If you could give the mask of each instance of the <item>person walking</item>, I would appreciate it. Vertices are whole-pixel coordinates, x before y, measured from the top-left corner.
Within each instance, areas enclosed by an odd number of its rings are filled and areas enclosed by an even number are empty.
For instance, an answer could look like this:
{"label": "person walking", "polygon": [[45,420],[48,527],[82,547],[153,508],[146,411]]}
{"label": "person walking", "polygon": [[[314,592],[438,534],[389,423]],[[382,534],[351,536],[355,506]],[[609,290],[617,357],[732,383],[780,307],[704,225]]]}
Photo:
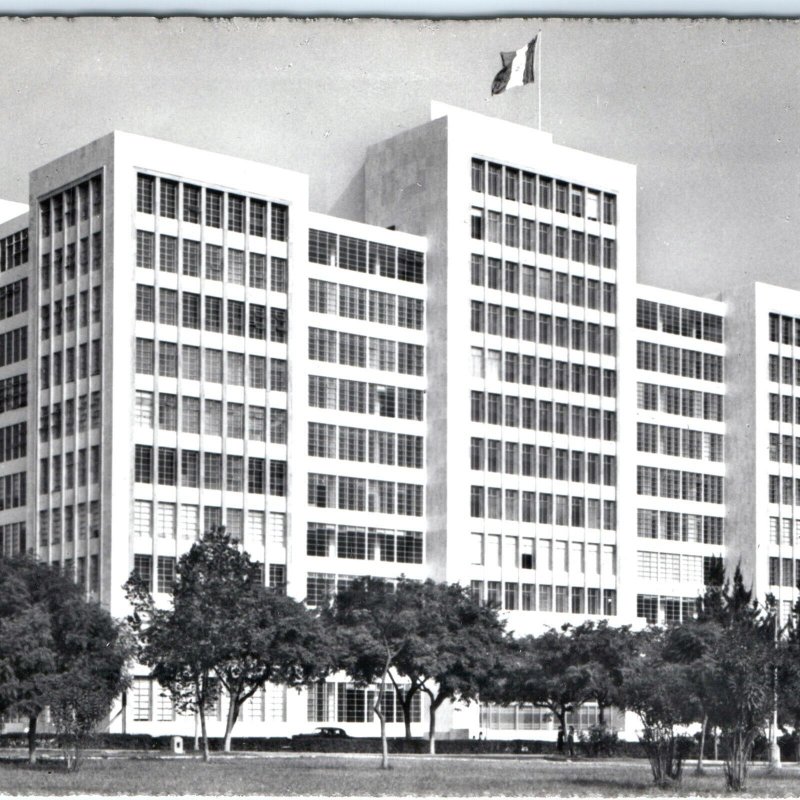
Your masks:
{"label": "person walking", "polygon": [[569,726],[569,731],[567,737],[567,743],[569,754],[569,758],[572,759],[575,757],[574,747],[575,731],[573,726]]}

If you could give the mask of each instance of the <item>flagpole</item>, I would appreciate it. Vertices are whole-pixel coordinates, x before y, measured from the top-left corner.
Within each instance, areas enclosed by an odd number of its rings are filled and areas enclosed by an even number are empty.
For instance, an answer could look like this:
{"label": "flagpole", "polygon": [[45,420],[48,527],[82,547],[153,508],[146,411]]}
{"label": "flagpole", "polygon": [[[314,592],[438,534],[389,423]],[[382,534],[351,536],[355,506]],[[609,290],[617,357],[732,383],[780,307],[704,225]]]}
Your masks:
{"label": "flagpole", "polygon": [[542,61],[542,32],[540,28],[538,35],[538,72],[537,79],[538,89],[538,128],[540,132],[542,129]]}

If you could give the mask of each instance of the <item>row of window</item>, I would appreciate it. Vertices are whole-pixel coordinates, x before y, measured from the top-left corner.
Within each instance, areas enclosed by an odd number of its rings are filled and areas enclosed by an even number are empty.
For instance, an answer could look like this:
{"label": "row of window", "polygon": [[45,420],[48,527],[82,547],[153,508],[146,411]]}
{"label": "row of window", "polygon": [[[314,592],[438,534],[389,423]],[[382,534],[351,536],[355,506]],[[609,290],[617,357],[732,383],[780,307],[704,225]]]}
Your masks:
{"label": "row of window", "polygon": [[768,360],[768,380],[775,382],[780,382],[791,385],[796,382],[800,385],[800,359],[780,358],[776,355],[770,354]]}
{"label": "row of window", "polygon": [[4,272],[15,267],[20,266],[28,261],[29,253],[29,236],[27,228],[4,237],[0,238],[0,272]]}
{"label": "row of window", "polygon": [[306,546],[306,554],[310,556],[418,564],[423,563],[423,533],[414,531],[397,531],[390,529],[368,528],[318,523],[309,523],[307,527]]}
{"label": "row of window", "polygon": [[616,396],[616,371],[578,363],[539,357],[537,370],[537,358],[534,356],[477,347],[471,347],[472,365],[472,377],[492,381],[501,381],[526,385],[597,395],[601,393],[601,377],[603,396],[612,397]]}
{"label": "row of window", "polygon": [[26,456],[27,450],[27,422],[23,421],[18,423],[0,428],[0,463],[22,457]]}
{"label": "row of window", "polygon": [[637,368],[685,377],[717,382],[723,382],[723,361],[722,356],[642,341],[637,341]]}
{"label": "row of window", "polygon": [[612,313],[616,313],[616,284],[576,275],[570,276],[563,272],[528,265],[472,253],[471,258],[471,284],[512,294],[521,293],[525,297],[532,297]]}
{"label": "row of window", "polygon": [[88,220],[91,213],[92,216],[100,214],[102,210],[102,185],[101,176],[97,175],[40,202],[41,235],[45,237],[51,235],[51,229],[56,232],[62,231],[65,226],[69,227],[75,225],[79,215],[81,220]]}
{"label": "row of window", "polygon": [[637,494],[647,496],[658,496],[666,498],[721,504],[723,500],[723,480],[722,476],[643,466],[639,465],[637,469]]}
{"label": "row of window", "polygon": [[559,433],[611,441],[616,440],[616,412],[583,406],[539,400],[537,414],[537,401],[533,398],[522,398],[478,391],[471,391],[471,421],[515,427],[520,425],[525,429]]}
{"label": "row of window", "polygon": [[21,327],[16,329],[0,334],[0,367],[21,361],[28,357],[28,331],[27,327]]}
{"label": "row of window", "polygon": [[91,293],[91,310],[90,307],[90,295],[88,290],[84,290],[77,294],[72,294],[62,299],[55,300],[52,305],[52,316],[50,304],[42,304],[40,311],[40,332],[41,340],[48,340],[51,335],[59,336],[66,332],[74,332],[77,326],[83,328],[89,325],[91,312],[91,323],[99,323],[102,319],[102,307],[103,299],[101,286],[94,286]]}
{"label": "row of window", "polygon": [[226,507],[224,518],[221,506],[202,506],[202,528],[200,505],[157,502],[155,510],[153,501],[136,499],[134,503],[134,535],[141,538],[159,538],[172,539],[179,538],[194,540],[199,538],[202,531],[211,530],[224,524],[232,539],[245,542],[247,547],[263,548],[266,541],[265,523],[268,518],[270,550],[285,548],[286,524],[286,514],[278,512],[269,512],[268,517],[263,510],[249,510],[245,513],[241,508]]}
{"label": "row of window", "polygon": [[[651,595],[639,594],[637,598],[637,617],[645,619],[648,625],[663,624],[677,624],[696,618],[699,597],[684,597]],[[709,570],[713,562],[709,561]]]}
{"label": "row of window", "polygon": [[[519,730],[558,730],[561,723],[547,707],[524,704],[513,704],[508,706],[480,703],[480,727],[484,729]],[[595,704],[585,704],[565,714],[565,723],[568,727],[572,726],[578,731],[589,731],[595,729],[600,723],[598,708]],[[604,725],[611,731],[620,731],[625,729],[624,713],[615,708],[611,707],[603,710]]]}
{"label": "row of window", "polygon": [[[337,591],[343,591],[361,576],[325,573],[307,572],[305,603],[310,607],[326,606]],[[397,582],[393,579],[385,579],[380,579],[390,586],[394,586]]]}
{"label": "row of window", "polygon": [[[174,722],[183,712],[175,707],[169,694],[150,678],[134,678],[131,686],[128,704],[131,709],[134,721]],[[279,722],[286,721],[286,686],[266,684],[242,704],[237,720],[256,722],[274,721]],[[221,703],[217,699],[204,710],[207,719],[221,719]],[[149,579],[144,579],[147,585],[152,585],[152,556],[138,555],[134,559],[141,559],[140,564],[143,571],[149,566]]]}
{"label": "row of window", "polygon": [[362,367],[419,376],[424,375],[424,346],[383,339],[357,334],[310,327],[308,335],[308,359],[351,366]]}
{"label": "row of window", "polygon": [[473,207],[471,213],[471,238],[499,244],[545,255],[551,255],[576,262],[616,269],[617,251],[616,240],[565,228],[509,214]]}
{"label": "row of window", "polygon": [[81,275],[88,275],[90,262],[92,271],[100,269],[102,265],[103,249],[103,243],[102,232],[98,231],[89,236],[82,237],[78,242],[68,243],[65,248],[55,248],[52,253],[52,262],[50,253],[44,252],[41,256],[40,279],[40,289],[44,291],[50,288],[75,279],[79,269]]}
{"label": "row of window", "polygon": [[482,470],[542,478],[599,484],[602,479],[603,485],[616,486],[616,456],[604,455],[597,453],[539,446],[537,451],[536,445],[502,441],[472,437],[470,449],[470,467],[474,470]]}
{"label": "row of window", "polygon": [[770,557],[769,562],[769,585],[773,586],[796,587],[800,581],[800,559]]}
{"label": "row of window", "polygon": [[705,432],[682,428],[639,422],[637,426],[637,450],[641,452],[659,453],[665,455],[721,462],[723,459],[723,438],[721,434]]}
{"label": "row of window", "polygon": [[174,448],[158,447],[136,444],[134,458],[134,480],[139,483],[173,486],[182,486],[239,492],[245,491],[255,494],[265,494],[269,477],[269,495],[285,497],[287,473],[285,461],[270,459],[268,477],[266,458],[234,456],[183,449],[179,452]]}
{"label": "row of window", "polygon": [[[205,399],[184,395],[179,400],[177,395],[168,393],[158,393],[157,425],[160,430],[180,431],[184,433],[204,434],[242,439],[247,438],[254,441],[267,441],[267,410],[264,406],[248,405],[246,414],[244,404],[227,401],[224,418],[222,400]],[[156,406],[153,392],[137,390],[135,398],[134,422],[137,426],[152,429],[156,426]],[[270,443],[285,444],[286,440],[287,413],[285,409],[271,408],[269,414]],[[201,407],[203,411],[201,425]]]}
{"label": "row of window", "polygon": [[723,421],[723,396],[718,394],[674,387],[638,382],[637,387],[637,404],[638,408],[688,417],[717,421]]}
{"label": "row of window", "polygon": [[786,435],[780,436],[774,433],[769,433],[769,459],[773,461],[781,461],[789,464],[793,463],[800,464],[800,437],[794,437]]}
{"label": "row of window", "polygon": [[769,540],[771,544],[781,544],[791,546],[796,539],[798,544],[800,544],[800,520],[795,521],[789,518],[770,517],[769,524]]}
{"label": "row of window", "polygon": [[424,255],[420,252],[408,249],[318,230],[310,228],[308,258],[311,263],[335,266],[357,272],[373,274],[420,284],[424,282]]}
{"label": "row of window", "polygon": [[602,589],[597,588],[571,587],[558,585],[508,582],[474,580],[470,581],[470,593],[475,600],[497,609],[614,616],[617,612],[616,589]]}
{"label": "row of window", "polygon": [[309,405],[316,408],[335,409],[348,412],[378,415],[384,417],[420,420],[424,419],[424,395],[421,390],[404,387],[398,387],[323,376],[309,375],[308,393]]}
{"label": "row of window", "polygon": [[471,187],[473,191],[541,207],[574,216],[599,221],[602,201],[602,220],[605,224],[616,225],[616,195],[598,190],[539,175],[516,168],[472,158],[471,173]]}
{"label": "row of window", "polygon": [[788,423],[793,423],[800,424],[800,397],[796,398],[786,395],[779,395],[774,393],[770,393],[769,398],[769,417],[771,421],[782,421]]}
{"label": "row of window", "polygon": [[659,539],[674,541],[695,542],[713,545],[722,545],[724,541],[724,518],[659,510],[638,508],[637,513],[637,535],[642,538]]}
{"label": "row of window", "polygon": [[595,529],[616,530],[617,521],[616,501],[595,499],[577,496],[571,497],[541,492],[537,493],[506,488],[504,492],[499,488],[472,485],[470,493],[470,516],[474,518],[503,519],[511,521],[534,522]]}
{"label": "row of window", "polygon": [[325,458],[338,458],[343,460],[393,465],[403,467],[422,468],[424,457],[422,436],[334,425],[321,423],[308,422],[308,455]]}
{"label": "row of window", "polygon": [[60,439],[62,434],[66,437],[74,435],[76,430],[76,409],[77,411],[77,431],[81,433],[85,432],[89,423],[92,429],[100,428],[101,416],[101,391],[95,391],[88,395],[83,395],[77,398],[68,398],[61,402],[55,402],[51,405],[44,405],[40,406],[39,429],[39,437],[41,442]]}
{"label": "row of window", "polygon": [[654,581],[692,583],[702,583],[704,573],[704,556],[648,551],[637,551],[637,574],[640,579]]}
{"label": "row of window", "polygon": [[41,458],[39,464],[39,494],[46,494],[50,492],[70,491],[76,488],[99,484],[101,475],[101,450],[99,445],[94,445],[89,448],[80,448],[77,452],[72,451]]}
{"label": "row of window", "polygon": [[601,544],[594,542],[555,540],[539,537],[535,539],[531,537],[502,536],[498,534],[471,533],[470,537],[471,565],[495,568],[522,569],[533,570],[537,568],[550,571],[581,573],[611,575],[616,575],[616,545]]}
{"label": "row of window", "polygon": [[423,486],[401,482],[386,481],[313,473],[308,473],[308,505],[324,508],[336,508],[353,511],[365,511],[413,516],[423,516]]}
{"label": "row of window", "polygon": [[721,316],[699,311],[646,300],[637,299],[637,326],[643,328],[715,342],[723,342],[723,320]]}
{"label": "row of window", "polygon": [[26,407],[28,398],[27,399],[28,378],[27,374],[22,374],[0,379],[0,413]]}
{"label": "row of window", "polygon": [[537,314],[531,311],[472,300],[470,310],[470,323],[471,331],[517,339],[562,347],[614,356],[616,352],[616,328],[575,319],[571,320],[563,317],[553,317],[548,314],[539,314],[537,323]]}
{"label": "row of window", "polygon": [[150,339],[136,338],[136,370],[138,374],[153,375],[157,372],[158,376],[184,379],[244,386],[275,391],[286,391],[288,383],[286,359],[269,358],[269,385],[267,381],[267,358],[250,354],[247,358],[247,376],[245,376],[245,354],[226,350],[226,367],[223,380],[223,350],[186,345],[181,345],[179,361],[179,346],[175,343],[161,341],[157,343],[158,359],[156,363],[156,342]]}
{"label": "row of window", "polygon": [[380,324],[395,325],[411,329],[422,330],[424,326],[424,300],[417,298],[314,279],[309,280],[309,310],[313,312],[338,315],[346,318],[364,320]]}
{"label": "row of window", "polygon": [[101,505],[97,499],[88,504],[84,502],[59,508],[46,509],[39,512],[39,546],[58,545],[64,542],[69,543],[78,540],[83,541],[89,538],[99,538],[101,521],[100,514]]}
{"label": "row of window", "polygon": [[789,477],[781,477],[774,475],[768,475],[768,502],[777,504],[792,505],[796,503],[800,503],[800,478],[796,479]]}
{"label": "row of window", "polygon": [[[309,722],[329,722],[356,723],[373,722],[380,687],[378,685],[366,687],[357,684],[340,682],[334,683],[319,682],[311,684],[307,690],[307,718]],[[401,699],[409,689],[408,684],[385,684],[383,688],[383,698],[379,708],[386,723],[400,723],[404,721]],[[421,721],[421,693],[418,692],[412,697],[409,722],[413,723]]]}
{"label": "row of window", "polygon": [[0,286],[0,320],[3,320],[28,310],[28,279],[24,278],[12,283]]}
{"label": "row of window", "polygon": [[0,525],[0,557],[7,557],[7,558],[27,552],[28,545],[25,521],[17,522]]}
{"label": "row of window", "polygon": [[[101,374],[102,360],[102,344],[100,339],[96,339],[91,342],[91,353],[89,343],[85,342],[76,347],[68,347],[63,351],[41,356],[40,363],[40,389],[47,389],[75,382],[76,379],[85,379],[90,375],[95,376]],[[89,366],[91,361],[91,371]]]}
{"label": "row of window", "polygon": [[[137,231],[136,267],[152,270],[157,266],[159,271],[170,273],[179,273],[189,277],[204,277],[210,280],[221,281],[257,289],[267,289],[267,256],[259,253],[250,253],[246,261],[244,251],[207,243],[202,250],[200,242],[190,239],[181,239],[163,234],[158,237],[158,257],[156,265],[156,239],[154,234],[146,231]],[[270,290],[286,293],[288,280],[288,268],[286,259],[272,255],[270,259]],[[205,260],[200,256],[205,252]]]}
{"label": "row of window", "polygon": [[780,342],[784,344],[800,346],[800,318],[795,318],[775,313],[769,313],[769,340],[773,342]]}
{"label": "row of window", "polygon": [[0,510],[2,510],[24,506],[26,503],[26,474],[24,471],[19,473],[0,475]]}
{"label": "row of window", "polygon": [[251,236],[266,237],[269,227],[269,238],[280,241],[286,241],[288,233],[288,206],[194,185],[140,173],[137,176],[136,208],[139,213],[156,214],[162,217],[172,219],[180,218],[189,223],[202,224],[215,228],[225,228],[230,231],[243,233],[246,229]]}
{"label": "row of window", "polygon": [[[183,291],[179,294],[177,290],[159,288],[158,293],[158,313],[156,313],[156,292],[153,286],[136,284],[136,321],[157,322],[166,325],[180,325],[187,328],[200,330],[201,326],[208,332],[224,332],[233,336],[248,336],[253,339],[267,340],[267,306],[260,304],[250,303],[208,295]],[[280,308],[269,308],[269,337],[272,342],[286,343],[288,336],[287,310]]]}

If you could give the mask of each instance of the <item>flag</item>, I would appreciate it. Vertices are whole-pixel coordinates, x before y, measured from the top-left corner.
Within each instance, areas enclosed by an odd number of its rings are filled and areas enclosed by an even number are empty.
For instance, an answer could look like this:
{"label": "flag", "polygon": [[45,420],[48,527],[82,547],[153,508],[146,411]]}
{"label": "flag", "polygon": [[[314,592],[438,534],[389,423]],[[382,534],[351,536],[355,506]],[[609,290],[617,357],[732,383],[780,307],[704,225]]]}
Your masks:
{"label": "flag", "polygon": [[502,69],[495,76],[492,86],[492,95],[503,93],[506,89],[517,87],[534,81],[534,56],[538,33],[527,46],[512,52],[501,52]]}

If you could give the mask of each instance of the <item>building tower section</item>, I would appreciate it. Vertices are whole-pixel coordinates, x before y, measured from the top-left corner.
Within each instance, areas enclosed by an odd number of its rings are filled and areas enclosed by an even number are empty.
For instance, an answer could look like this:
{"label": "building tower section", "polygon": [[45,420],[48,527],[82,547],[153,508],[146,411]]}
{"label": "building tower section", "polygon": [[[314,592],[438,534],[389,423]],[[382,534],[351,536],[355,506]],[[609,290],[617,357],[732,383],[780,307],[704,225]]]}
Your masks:
{"label": "building tower section", "polygon": [[788,619],[797,594],[797,583],[800,571],[800,413],[800,292],[756,282],[733,291],[730,296],[728,324],[732,363],[730,385],[731,399],[728,410],[731,445],[728,456],[730,481],[729,512],[737,526],[729,532],[731,565],[741,564],[746,582],[752,582],[755,597],[771,593],[776,597],[782,624]]}
{"label": "building tower section", "polygon": [[31,492],[28,456],[31,450],[29,439],[30,424],[28,407],[31,336],[29,246],[28,216],[26,212],[21,216],[0,222],[0,462],[2,469],[0,476],[0,556],[9,556],[29,551],[34,545],[27,513]]}
{"label": "building tower section", "polygon": [[696,613],[696,602],[716,560],[725,557],[725,402],[723,324],[725,306],[721,302],[639,285],[636,312],[636,412],[635,416],[636,434],[636,615],[650,624],[670,624],[691,618]]}
{"label": "building tower section", "polygon": [[633,300],[635,225],[633,167],[556,146],[547,134],[436,105],[432,122],[370,149],[367,164],[367,219],[377,224],[393,225],[429,236],[429,362],[443,372],[430,380],[429,533],[443,553],[441,577],[468,583],[476,597],[510,611],[511,627],[517,631],[589,617],[618,617],[618,360],[625,345],[617,341],[617,318]]}

